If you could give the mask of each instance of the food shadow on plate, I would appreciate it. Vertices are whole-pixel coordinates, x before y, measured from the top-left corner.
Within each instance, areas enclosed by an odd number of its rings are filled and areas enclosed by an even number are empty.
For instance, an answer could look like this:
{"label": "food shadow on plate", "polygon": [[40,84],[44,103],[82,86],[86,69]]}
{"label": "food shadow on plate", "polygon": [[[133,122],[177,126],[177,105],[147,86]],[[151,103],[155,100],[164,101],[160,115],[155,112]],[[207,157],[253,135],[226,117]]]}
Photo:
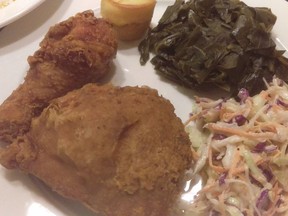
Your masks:
{"label": "food shadow on plate", "polygon": [[[114,59],[112,64],[111,65],[110,71],[105,77],[100,80],[99,84],[102,85],[110,83],[116,86],[123,86],[123,82],[124,84],[126,79],[127,81],[127,76],[125,73],[125,68],[122,68],[122,66],[119,60],[117,59],[118,58]],[[125,84],[124,86],[129,86],[129,84]]]}
{"label": "food shadow on plate", "polygon": [[117,72],[117,74],[119,73],[117,69],[118,65],[117,67],[116,59],[115,58],[109,66],[110,67],[108,73],[100,80],[99,80],[98,84],[100,85],[104,85],[110,83],[111,83],[111,81],[115,75]]}
{"label": "food shadow on plate", "polygon": [[229,97],[229,93],[218,87],[214,85],[206,85],[202,87],[197,88],[190,88],[176,81],[171,80],[163,76],[158,72],[156,70],[152,71],[157,74],[160,78],[161,81],[167,83],[177,89],[180,93],[185,95],[193,100],[195,96],[200,97],[204,97],[212,99],[227,98]]}
{"label": "food shadow on plate", "polygon": [[127,41],[118,41],[118,50],[121,51],[128,50],[134,48],[136,48],[138,51],[138,46],[142,39],[143,40],[144,38],[144,37],[138,40],[130,41],[125,42]]}
{"label": "food shadow on plate", "polygon": [[39,189],[39,193],[41,193],[41,196],[45,197],[45,200],[50,203],[62,213],[65,215],[74,216],[80,216],[78,215],[85,216],[102,216],[98,214],[96,214],[81,204],[73,200],[66,199],[50,189],[50,188],[37,178],[31,175],[29,175],[29,177],[32,183]]}
{"label": "food shadow on plate", "polygon": [[84,215],[87,216],[100,216],[102,215],[97,215],[79,203],[75,201],[66,199],[67,198],[62,197],[54,192],[47,186],[42,182],[35,177],[30,175],[27,175],[15,170],[5,170],[4,172],[4,176],[9,182],[14,183],[21,184],[21,186],[25,187],[32,193],[38,197],[38,196],[42,198],[47,202],[53,206],[59,211],[65,215],[74,216]]}

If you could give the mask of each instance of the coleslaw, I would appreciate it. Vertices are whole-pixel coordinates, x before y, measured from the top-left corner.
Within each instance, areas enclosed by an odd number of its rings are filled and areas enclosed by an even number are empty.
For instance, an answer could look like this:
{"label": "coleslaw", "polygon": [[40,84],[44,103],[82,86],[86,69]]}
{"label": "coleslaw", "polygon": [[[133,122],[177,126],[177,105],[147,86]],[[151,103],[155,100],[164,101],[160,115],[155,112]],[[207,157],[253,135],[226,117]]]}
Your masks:
{"label": "coleslaw", "polygon": [[274,77],[271,83],[264,82],[268,88],[257,95],[250,97],[248,92],[243,88],[239,93],[239,102],[232,98],[215,100],[204,98],[196,97],[196,108],[186,124],[186,128],[192,143],[192,150],[196,163],[193,172],[193,176],[201,174],[204,184],[192,203],[185,210],[185,216],[197,215],[249,216],[288,215],[288,204],[287,200],[288,184],[288,92],[288,85],[278,78]]}

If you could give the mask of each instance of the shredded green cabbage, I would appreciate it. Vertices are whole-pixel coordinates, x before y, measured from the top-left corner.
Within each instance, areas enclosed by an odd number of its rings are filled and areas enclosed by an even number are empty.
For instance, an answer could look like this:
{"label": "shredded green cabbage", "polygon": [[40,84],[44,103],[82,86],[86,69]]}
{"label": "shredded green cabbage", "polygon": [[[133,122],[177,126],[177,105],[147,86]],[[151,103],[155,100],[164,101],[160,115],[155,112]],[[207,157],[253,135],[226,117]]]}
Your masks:
{"label": "shredded green cabbage", "polygon": [[288,191],[288,152],[288,87],[286,83],[274,77],[271,83],[267,84],[267,89],[252,97],[248,97],[239,102],[234,99],[223,99],[215,101],[211,99],[196,97],[197,108],[191,117],[191,121],[187,125],[187,131],[190,135],[195,158],[197,160],[194,170],[194,175],[199,174],[203,176],[204,186],[198,193],[194,200],[185,211],[185,216],[218,215],[236,216],[240,215],[251,216],[259,216],[288,215],[288,203],[287,199]]}

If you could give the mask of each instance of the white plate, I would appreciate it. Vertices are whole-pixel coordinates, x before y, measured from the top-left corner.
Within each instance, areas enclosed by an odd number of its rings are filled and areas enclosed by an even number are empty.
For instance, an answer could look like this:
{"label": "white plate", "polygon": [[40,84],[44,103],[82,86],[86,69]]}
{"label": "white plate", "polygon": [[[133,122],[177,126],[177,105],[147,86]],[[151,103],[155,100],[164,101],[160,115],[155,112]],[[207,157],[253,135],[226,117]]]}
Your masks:
{"label": "white plate", "polygon": [[[40,184],[33,179],[23,174],[16,171],[8,171],[0,166],[0,215],[7,216],[85,216],[92,216],[93,214],[80,205],[65,199],[51,192],[44,186]],[[121,86],[129,85],[133,86],[138,85],[147,85],[158,90],[160,94],[167,98],[174,104],[176,113],[184,122],[188,117],[193,101],[192,97],[195,92],[189,89],[186,89],[162,78],[155,73],[151,64],[147,63],[144,67],[139,65],[139,55],[136,47],[138,42],[132,44],[120,44],[117,57],[115,60],[115,72],[111,80],[113,84]],[[0,104],[19,84],[25,75],[28,65],[26,61],[27,56],[38,49],[38,44],[41,39],[38,31],[36,35],[27,33],[26,37],[22,37],[17,38],[17,42],[5,44],[0,42],[0,60],[1,64],[0,79]],[[281,40],[282,47],[288,47],[288,39],[286,31],[286,24],[288,7],[288,3],[283,0],[245,0],[246,3],[252,6],[263,6],[272,8],[272,11],[277,15],[278,19],[273,31],[274,39]],[[170,0],[160,0],[157,4],[152,22],[155,26],[168,5],[174,2]],[[190,201],[193,197],[192,193],[182,198]],[[5,29],[0,33],[0,37],[6,34]],[[214,95],[206,91],[206,94]],[[6,74],[1,72],[6,70]],[[47,28],[44,32],[48,31],[48,25]]]}
{"label": "white plate", "polygon": [[46,0],[0,0],[0,4],[2,2],[8,2],[8,5],[2,8],[0,6],[0,28],[5,26],[15,21],[31,11],[41,4],[41,3],[45,1]]}

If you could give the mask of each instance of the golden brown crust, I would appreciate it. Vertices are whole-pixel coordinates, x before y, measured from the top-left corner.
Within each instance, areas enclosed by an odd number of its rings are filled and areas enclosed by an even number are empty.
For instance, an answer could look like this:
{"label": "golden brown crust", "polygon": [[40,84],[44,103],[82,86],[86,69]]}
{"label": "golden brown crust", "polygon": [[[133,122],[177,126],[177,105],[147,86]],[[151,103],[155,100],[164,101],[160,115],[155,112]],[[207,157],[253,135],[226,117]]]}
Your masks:
{"label": "golden brown crust", "polygon": [[[169,101],[159,96],[156,91],[149,88],[127,87],[120,88],[109,85],[100,87],[89,83],[84,87],[55,100],[37,119],[33,120],[31,129],[27,135],[15,142],[6,149],[0,151],[0,162],[8,168],[18,168],[34,175],[41,179],[55,191],[67,197],[79,200],[93,210],[108,216],[152,216],[167,215],[169,209],[179,194],[184,171],[189,167],[191,160],[190,143],[180,119],[175,116],[173,107]],[[29,157],[35,153],[37,157]]]}
{"label": "golden brown crust", "polygon": [[11,142],[17,135],[24,134],[30,127],[31,118],[40,114],[44,107],[46,107],[51,99],[61,96],[74,89],[81,88],[84,84],[97,81],[107,74],[109,68],[109,64],[116,55],[117,47],[117,42],[115,33],[110,23],[102,19],[97,19],[91,10],[78,14],[50,28],[44,39],[40,44],[40,49],[28,58],[30,68],[23,84],[18,87],[5,101],[0,107],[0,139]]}

